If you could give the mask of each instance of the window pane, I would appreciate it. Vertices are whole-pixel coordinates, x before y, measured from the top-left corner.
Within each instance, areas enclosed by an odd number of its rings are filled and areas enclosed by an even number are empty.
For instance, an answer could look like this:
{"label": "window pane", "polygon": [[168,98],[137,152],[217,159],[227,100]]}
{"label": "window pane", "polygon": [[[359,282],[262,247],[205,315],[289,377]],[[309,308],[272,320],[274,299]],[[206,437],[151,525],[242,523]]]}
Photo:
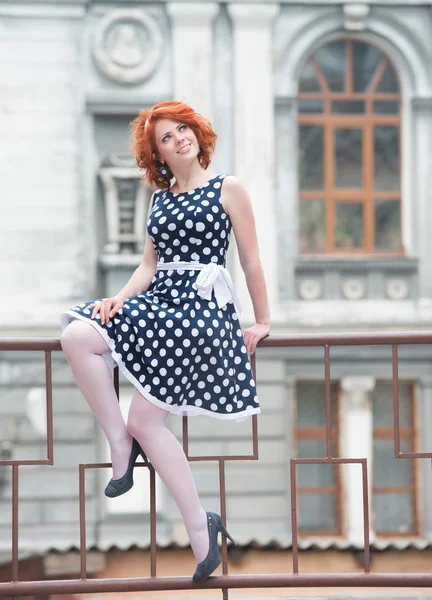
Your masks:
{"label": "window pane", "polygon": [[387,101],[374,101],[374,114],[399,114],[400,108],[400,103],[396,101],[397,102]]}
{"label": "window pane", "polygon": [[[298,486],[303,487],[333,486],[335,482],[335,465],[323,464],[301,464],[297,466]],[[297,443],[298,454],[298,458],[326,458],[326,443],[324,439],[299,439]]]}
{"label": "window pane", "polygon": [[321,88],[317,79],[316,74],[311,63],[308,62],[300,78],[299,87],[299,92],[320,92]]}
{"label": "window pane", "polygon": [[298,518],[299,529],[303,531],[324,531],[329,530],[333,531],[337,529],[336,509],[335,496],[332,494],[299,494],[297,498]]}
{"label": "window pane", "polygon": [[375,529],[377,533],[393,532],[398,533],[407,533],[413,531],[413,516],[414,508],[412,494],[374,494],[375,520]]}
{"label": "window pane", "polygon": [[300,201],[300,251],[305,252],[310,251],[321,252],[325,251],[326,247],[325,214],[325,203],[323,199],[306,199]]}
{"label": "window pane", "polygon": [[[393,407],[392,382],[377,383],[372,393],[373,424],[374,428],[393,428]],[[399,382],[399,405],[400,427],[412,427],[412,383],[408,382]]]}
{"label": "window pane", "polygon": [[400,186],[399,167],[399,131],[398,127],[378,126],[374,128],[374,164],[375,190],[399,190]]}
{"label": "window pane", "polygon": [[314,56],[318,64],[326,79],[328,87],[332,91],[344,91],[345,69],[345,41],[338,41],[326,45],[317,51]]}
{"label": "window pane", "polygon": [[[324,382],[299,382],[296,387],[297,409],[297,428],[325,427],[325,386]],[[338,387],[337,383],[332,383],[330,392],[331,394],[331,400],[332,424],[337,424],[337,401]]]}
{"label": "window pane", "polygon": [[299,176],[300,184],[300,189],[323,189],[324,185],[323,152],[323,127],[320,125],[302,125],[299,132],[300,144]]}
{"label": "window pane", "polygon": [[375,250],[382,251],[401,251],[400,213],[400,200],[375,200]]}
{"label": "window pane", "polygon": [[354,91],[359,92],[364,92],[366,91],[377,68],[382,59],[383,55],[374,46],[356,41],[353,44],[353,83]]}
{"label": "window pane", "polygon": [[333,113],[338,114],[361,114],[365,113],[365,101],[351,101],[345,100],[347,101],[333,101],[332,105]]}
{"label": "window pane", "polygon": [[324,100],[301,99],[299,102],[299,113],[324,113]]}
{"label": "window pane", "polygon": [[[382,487],[411,487],[412,483],[412,477],[413,461],[409,460],[399,460],[394,457],[394,444],[393,439],[379,439],[375,438],[373,442],[373,486],[377,488]],[[402,452],[411,452],[411,440],[402,439],[401,442],[401,448]]]}
{"label": "window pane", "polygon": [[337,202],[336,207],[335,238],[335,246],[338,248],[362,248],[364,243],[363,240],[363,205],[359,203],[349,203]]}
{"label": "window pane", "polygon": [[389,64],[386,69],[382,77],[377,89],[378,92],[387,93],[399,93],[399,85],[395,70],[394,70],[393,66]]}
{"label": "window pane", "polygon": [[362,187],[363,183],[362,166],[362,155],[363,147],[362,130],[356,129],[336,129],[335,134],[335,179],[336,187]]}

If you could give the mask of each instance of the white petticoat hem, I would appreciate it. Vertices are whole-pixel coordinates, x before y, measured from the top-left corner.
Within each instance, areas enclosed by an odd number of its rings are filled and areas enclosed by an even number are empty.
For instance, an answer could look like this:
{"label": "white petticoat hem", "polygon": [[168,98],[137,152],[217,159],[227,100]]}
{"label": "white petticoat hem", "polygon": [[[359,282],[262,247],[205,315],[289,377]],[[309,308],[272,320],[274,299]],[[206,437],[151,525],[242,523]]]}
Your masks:
{"label": "white petticoat hem", "polygon": [[107,343],[112,353],[106,353],[101,355],[112,370],[117,365],[123,374],[146,399],[158,407],[178,416],[206,416],[226,420],[234,420],[240,423],[255,414],[260,414],[261,410],[260,407],[252,408],[251,407],[239,413],[229,414],[222,414],[204,409],[200,407],[171,405],[158,399],[145,390],[141,384],[127,368],[120,356],[116,351],[114,342],[96,320],[87,318],[71,310],[61,314],[60,319],[63,330],[75,319],[91,324]]}

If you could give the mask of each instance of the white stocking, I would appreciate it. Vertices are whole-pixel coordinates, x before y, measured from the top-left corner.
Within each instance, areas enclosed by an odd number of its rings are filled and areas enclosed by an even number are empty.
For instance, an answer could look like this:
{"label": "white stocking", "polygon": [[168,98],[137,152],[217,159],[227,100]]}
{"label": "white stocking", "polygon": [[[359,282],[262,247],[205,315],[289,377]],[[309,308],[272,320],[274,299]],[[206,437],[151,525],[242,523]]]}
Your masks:
{"label": "white stocking", "polygon": [[174,435],[165,425],[168,412],[154,405],[146,399],[136,390],[134,394],[128,417],[128,428],[131,435],[137,439],[161,479],[174,499],[182,516],[197,563],[205,559],[209,549],[209,540],[206,514],[201,505],[191,470],[182,447]]}
{"label": "white stocking", "polygon": [[122,415],[120,409],[114,386],[112,372],[101,355],[109,351],[108,345],[99,333],[90,323],[74,320],[65,329],[61,337],[61,343],[63,351],[70,365],[75,379],[79,388],[104,432],[109,442],[113,467],[113,478],[118,479],[126,472],[132,448],[132,437],[128,431]]}

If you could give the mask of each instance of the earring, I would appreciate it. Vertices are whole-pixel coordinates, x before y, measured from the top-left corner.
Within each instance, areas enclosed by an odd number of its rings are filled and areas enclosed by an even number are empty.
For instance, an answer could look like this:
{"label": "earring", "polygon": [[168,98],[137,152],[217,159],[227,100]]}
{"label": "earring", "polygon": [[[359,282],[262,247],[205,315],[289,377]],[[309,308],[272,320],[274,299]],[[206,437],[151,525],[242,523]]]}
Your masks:
{"label": "earring", "polygon": [[168,177],[169,171],[168,167],[164,164],[161,164],[160,169],[159,167],[160,174],[163,179],[167,179]]}

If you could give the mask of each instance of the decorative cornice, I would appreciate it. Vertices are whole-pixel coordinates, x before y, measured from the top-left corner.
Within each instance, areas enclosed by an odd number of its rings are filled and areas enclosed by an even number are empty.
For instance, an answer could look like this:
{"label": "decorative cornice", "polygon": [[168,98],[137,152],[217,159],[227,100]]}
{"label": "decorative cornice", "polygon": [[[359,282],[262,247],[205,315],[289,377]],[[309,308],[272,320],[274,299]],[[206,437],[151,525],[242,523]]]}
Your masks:
{"label": "decorative cornice", "polygon": [[199,4],[199,5],[193,2],[171,2],[166,5],[168,13],[173,21],[177,24],[200,26],[210,25],[219,11],[219,4],[214,2],[204,2]]}
{"label": "decorative cornice", "polygon": [[417,271],[419,262],[418,258],[405,257],[360,259],[352,258],[347,259],[324,257],[321,259],[317,257],[309,257],[305,256],[304,258],[298,258],[296,262],[296,271],[315,272],[327,270],[333,270],[353,272],[360,271],[378,271],[413,272]]}
{"label": "decorative cornice", "polygon": [[277,4],[271,4],[231,3],[228,6],[228,11],[236,26],[257,27],[268,27],[269,23],[274,19],[280,10],[280,6]]}
{"label": "decorative cornice", "polygon": [[34,2],[30,0],[26,2],[0,2],[0,17],[35,18],[45,19],[48,18],[80,19],[84,17],[86,13],[86,7],[89,0],[46,0],[43,2]]}
{"label": "decorative cornice", "polygon": [[137,114],[140,110],[153,105],[163,100],[170,99],[165,96],[161,97],[148,97],[124,91],[118,91],[117,93],[113,91],[106,92],[92,92],[88,94],[86,101],[86,109],[90,114],[109,115],[115,114],[120,115],[130,115]]}
{"label": "decorative cornice", "polygon": [[344,21],[344,28],[349,31],[363,31],[366,27],[366,22],[370,12],[370,6],[365,3],[355,3],[351,2],[343,5]]}

